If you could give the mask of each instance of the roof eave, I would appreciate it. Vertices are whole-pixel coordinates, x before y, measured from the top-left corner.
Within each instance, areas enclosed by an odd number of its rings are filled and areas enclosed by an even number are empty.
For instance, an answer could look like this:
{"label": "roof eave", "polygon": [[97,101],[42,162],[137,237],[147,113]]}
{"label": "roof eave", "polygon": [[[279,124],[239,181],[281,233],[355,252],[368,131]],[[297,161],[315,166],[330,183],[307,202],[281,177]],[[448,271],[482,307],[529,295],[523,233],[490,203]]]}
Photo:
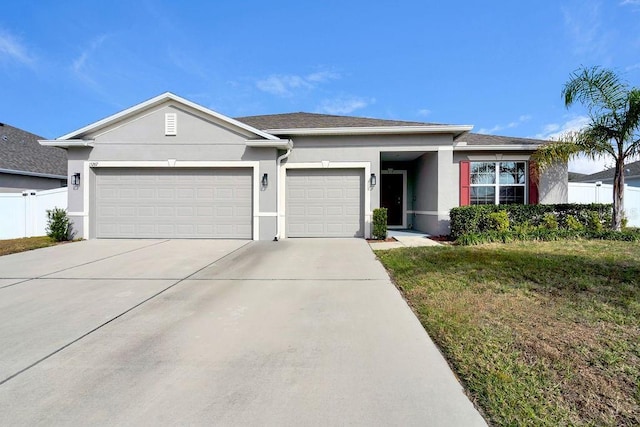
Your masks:
{"label": "roof eave", "polygon": [[93,147],[94,140],[84,139],[75,139],[59,140],[38,140],[39,144],[43,146],[57,147],[61,148],[80,147]]}
{"label": "roof eave", "polygon": [[468,145],[465,143],[454,144],[454,151],[534,151],[538,149],[538,148],[544,144],[523,144],[485,145]]}
{"label": "roof eave", "polygon": [[289,149],[293,148],[293,142],[289,139],[279,139],[275,140],[245,140],[246,145],[250,147],[261,148],[270,148],[285,149]]}
{"label": "roof eave", "polygon": [[364,127],[343,127],[321,128],[292,128],[266,129],[265,132],[274,135],[310,136],[361,135],[401,134],[436,134],[441,133],[452,134],[457,136],[469,131],[474,127],[471,125],[430,125],[428,126],[396,126]]}
{"label": "roof eave", "polygon": [[67,175],[62,175],[43,173],[26,171],[22,171],[9,169],[0,168],[0,173],[12,174],[13,175],[29,176],[46,178],[59,179],[67,179]]}

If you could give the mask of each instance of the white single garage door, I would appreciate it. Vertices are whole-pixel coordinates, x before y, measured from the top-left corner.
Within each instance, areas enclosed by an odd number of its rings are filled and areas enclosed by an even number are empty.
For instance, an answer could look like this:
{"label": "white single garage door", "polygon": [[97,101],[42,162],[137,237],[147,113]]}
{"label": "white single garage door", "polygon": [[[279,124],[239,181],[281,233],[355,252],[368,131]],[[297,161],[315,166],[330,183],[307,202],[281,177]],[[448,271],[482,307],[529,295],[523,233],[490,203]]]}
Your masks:
{"label": "white single garage door", "polygon": [[364,218],[363,214],[364,196],[364,175],[362,169],[288,169],[286,180],[286,223],[287,237],[364,237]]}
{"label": "white single garage door", "polygon": [[95,231],[97,238],[219,238],[252,239],[252,168],[183,168],[96,168],[94,211]]}

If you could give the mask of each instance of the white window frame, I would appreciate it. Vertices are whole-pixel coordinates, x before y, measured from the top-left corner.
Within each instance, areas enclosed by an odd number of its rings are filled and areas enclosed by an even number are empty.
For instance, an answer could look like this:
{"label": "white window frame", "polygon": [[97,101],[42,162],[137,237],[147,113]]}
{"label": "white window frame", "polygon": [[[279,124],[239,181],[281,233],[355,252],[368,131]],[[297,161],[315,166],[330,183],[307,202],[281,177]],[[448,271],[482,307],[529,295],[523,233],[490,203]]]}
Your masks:
{"label": "white window frame", "polygon": [[[500,187],[524,187],[524,204],[529,204],[528,183],[529,183],[528,162],[520,160],[483,161],[471,161],[469,171],[470,175],[469,180],[469,184],[471,188],[476,187],[491,187],[495,188],[494,201],[494,205],[500,205]],[[505,162],[524,163],[525,173],[524,175],[525,179],[523,184],[500,184],[500,164]],[[471,181],[471,177],[474,163],[490,163],[495,165],[495,183],[491,184],[473,184]],[[472,197],[470,191],[470,198],[469,203],[472,204]]]}

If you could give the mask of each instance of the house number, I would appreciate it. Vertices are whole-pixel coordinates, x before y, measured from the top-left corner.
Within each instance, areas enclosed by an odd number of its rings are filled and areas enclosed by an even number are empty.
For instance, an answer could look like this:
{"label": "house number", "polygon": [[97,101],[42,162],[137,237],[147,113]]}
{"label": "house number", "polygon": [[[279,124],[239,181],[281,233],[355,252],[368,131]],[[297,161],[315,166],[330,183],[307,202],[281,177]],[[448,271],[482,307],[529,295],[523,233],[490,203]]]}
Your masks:
{"label": "house number", "polygon": [[89,165],[91,167],[96,167],[98,166],[98,162],[90,162]]}

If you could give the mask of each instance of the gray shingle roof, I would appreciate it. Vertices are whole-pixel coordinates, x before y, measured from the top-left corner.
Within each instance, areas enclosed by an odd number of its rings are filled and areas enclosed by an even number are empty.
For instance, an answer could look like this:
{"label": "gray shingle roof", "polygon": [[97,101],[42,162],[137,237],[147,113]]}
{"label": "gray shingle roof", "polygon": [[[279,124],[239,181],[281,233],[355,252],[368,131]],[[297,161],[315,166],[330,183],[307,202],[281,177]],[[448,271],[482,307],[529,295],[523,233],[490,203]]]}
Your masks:
{"label": "gray shingle roof", "polygon": [[[280,129],[324,128],[357,127],[382,127],[423,126],[436,125],[436,123],[392,120],[348,116],[344,116],[299,112],[292,113],[252,116],[235,118],[239,121],[261,130]],[[518,145],[541,144],[545,141],[535,139],[467,133],[456,138],[456,142],[465,141],[469,145]]]}
{"label": "gray shingle roof", "polygon": [[[611,168],[603,171],[588,175],[586,175],[579,179],[578,182],[591,182],[607,180],[613,180],[615,168]],[[624,168],[624,173],[625,177],[634,176],[640,176],[640,161],[636,161],[625,165]]]}
{"label": "gray shingle roof", "polygon": [[568,172],[568,181],[571,182],[580,182],[587,174],[580,173],[574,172]]}
{"label": "gray shingle roof", "polygon": [[360,117],[344,116],[322,114],[299,112],[293,113],[252,116],[236,118],[237,120],[260,130],[275,129],[290,129],[323,128],[358,127],[381,127],[404,126],[418,126],[433,125],[433,123],[416,122],[380,119]]}
{"label": "gray shingle roof", "polygon": [[456,142],[467,142],[468,145],[519,145],[542,144],[547,141],[535,139],[515,137],[492,135],[472,133],[467,133],[456,138]]}
{"label": "gray shingle roof", "polygon": [[58,148],[41,146],[37,141],[44,138],[6,124],[0,124],[0,169],[6,169],[30,173],[35,173],[65,176],[67,175],[67,154],[66,150]]}

